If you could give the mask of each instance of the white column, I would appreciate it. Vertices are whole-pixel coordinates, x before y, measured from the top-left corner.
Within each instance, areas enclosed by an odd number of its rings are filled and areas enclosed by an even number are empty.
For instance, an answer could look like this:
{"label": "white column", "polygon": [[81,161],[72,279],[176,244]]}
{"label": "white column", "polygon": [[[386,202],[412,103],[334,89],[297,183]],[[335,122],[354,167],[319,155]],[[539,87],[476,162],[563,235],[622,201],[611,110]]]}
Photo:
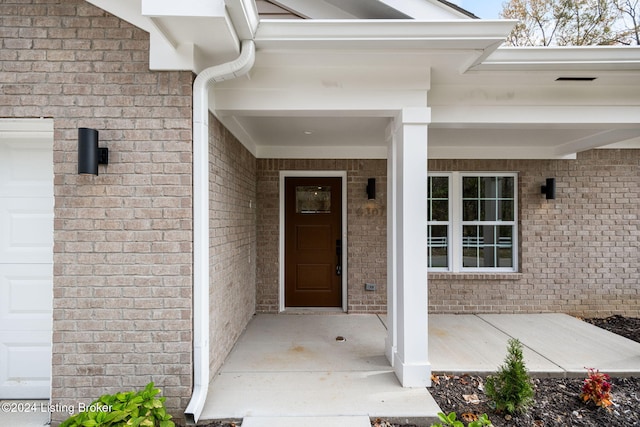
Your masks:
{"label": "white column", "polygon": [[397,347],[397,266],[396,257],[397,251],[396,247],[397,235],[396,221],[397,199],[396,157],[396,145],[394,142],[394,137],[396,130],[397,120],[393,120],[390,124],[387,130],[386,139],[388,143],[387,168],[387,336],[385,344],[385,354],[392,367],[394,366]]}
{"label": "white column", "polygon": [[428,125],[430,121],[430,108],[404,108],[396,118],[391,137],[389,178],[392,182],[390,189],[394,191],[389,197],[389,248],[388,262],[390,266],[389,285],[392,289],[387,293],[391,299],[388,303],[390,329],[387,341],[387,356],[393,355],[392,365],[403,387],[425,387],[431,384],[431,368],[428,357],[427,278],[427,150]]}

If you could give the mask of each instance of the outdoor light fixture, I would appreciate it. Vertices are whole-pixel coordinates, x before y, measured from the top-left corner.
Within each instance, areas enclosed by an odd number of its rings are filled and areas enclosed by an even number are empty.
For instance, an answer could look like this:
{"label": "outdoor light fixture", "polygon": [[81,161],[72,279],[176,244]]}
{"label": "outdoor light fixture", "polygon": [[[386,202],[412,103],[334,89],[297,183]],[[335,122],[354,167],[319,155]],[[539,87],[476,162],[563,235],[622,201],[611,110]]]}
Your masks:
{"label": "outdoor light fixture", "polygon": [[375,200],[376,196],[376,182],[375,178],[369,178],[368,181],[366,189],[367,197],[368,195],[368,200]]}
{"label": "outdoor light fixture", "polygon": [[549,200],[555,199],[555,178],[547,178],[546,181],[546,185],[541,186],[541,193],[546,195],[546,199]]}
{"label": "outdoor light fixture", "polygon": [[78,128],[78,174],[85,174],[98,175],[98,164],[108,164],[108,148],[98,148],[98,130],[87,128]]}

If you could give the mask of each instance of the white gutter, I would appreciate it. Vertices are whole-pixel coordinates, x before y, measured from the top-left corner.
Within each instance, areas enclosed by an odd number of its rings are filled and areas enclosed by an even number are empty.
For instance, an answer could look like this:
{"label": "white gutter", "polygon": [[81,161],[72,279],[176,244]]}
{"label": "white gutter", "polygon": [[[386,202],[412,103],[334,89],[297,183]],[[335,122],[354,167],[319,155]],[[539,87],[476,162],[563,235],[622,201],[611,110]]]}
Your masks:
{"label": "white gutter", "polygon": [[210,375],[209,362],[209,285],[210,272],[209,263],[209,128],[208,118],[209,110],[209,88],[215,83],[240,77],[252,68],[255,58],[255,43],[251,40],[243,40],[239,57],[233,61],[208,68],[199,73],[194,82],[193,93],[193,196],[194,274],[193,297],[193,359],[194,385],[191,399],[185,411],[187,422],[197,422],[202,412],[207,395]]}

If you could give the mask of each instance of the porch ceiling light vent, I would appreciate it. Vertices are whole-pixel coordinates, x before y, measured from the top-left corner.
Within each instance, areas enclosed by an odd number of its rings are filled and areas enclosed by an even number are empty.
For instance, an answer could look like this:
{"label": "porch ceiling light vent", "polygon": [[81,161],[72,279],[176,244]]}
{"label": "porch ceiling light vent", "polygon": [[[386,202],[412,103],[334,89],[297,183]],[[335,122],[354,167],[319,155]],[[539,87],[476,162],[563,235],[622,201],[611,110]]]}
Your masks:
{"label": "porch ceiling light vent", "polygon": [[368,181],[366,188],[366,192],[367,194],[368,200],[375,200],[376,196],[376,182],[375,178],[369,178]]}
{"label": "porch ceiling light vent", "polygon": [[547,200],[552,200],[556,198],[555,195],[555,178],[547,178],[546,181],[546,185],[541,186],[541,193],[545,195]]}
{"label": "porch ceiling light vent", "polygon": [[569,76],[565,76],[563,77],[559,77],[554,81],[593,81],[597,79],[597,77],[589,77]]}
{"label": "porch ceiling light vent", "polygon": [[98,175],[98,164],[108,164],[108,148],[98,148],[99,134],[97,130],[89,128],[78,128],[78,174],[85,175]]}

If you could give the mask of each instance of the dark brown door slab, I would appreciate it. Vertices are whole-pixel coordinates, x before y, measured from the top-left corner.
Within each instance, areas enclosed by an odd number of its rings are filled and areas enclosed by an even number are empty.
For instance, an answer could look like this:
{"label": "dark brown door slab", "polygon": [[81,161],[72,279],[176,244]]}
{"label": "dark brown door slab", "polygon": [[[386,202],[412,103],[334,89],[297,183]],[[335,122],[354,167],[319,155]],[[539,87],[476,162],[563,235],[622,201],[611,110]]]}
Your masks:
{"label": "dark brown door slab", "polygon": [[342,178],[338,177],[319,178],[315,177],[286,177],[285,182],[285,307],[342,307],[342,225]]}

